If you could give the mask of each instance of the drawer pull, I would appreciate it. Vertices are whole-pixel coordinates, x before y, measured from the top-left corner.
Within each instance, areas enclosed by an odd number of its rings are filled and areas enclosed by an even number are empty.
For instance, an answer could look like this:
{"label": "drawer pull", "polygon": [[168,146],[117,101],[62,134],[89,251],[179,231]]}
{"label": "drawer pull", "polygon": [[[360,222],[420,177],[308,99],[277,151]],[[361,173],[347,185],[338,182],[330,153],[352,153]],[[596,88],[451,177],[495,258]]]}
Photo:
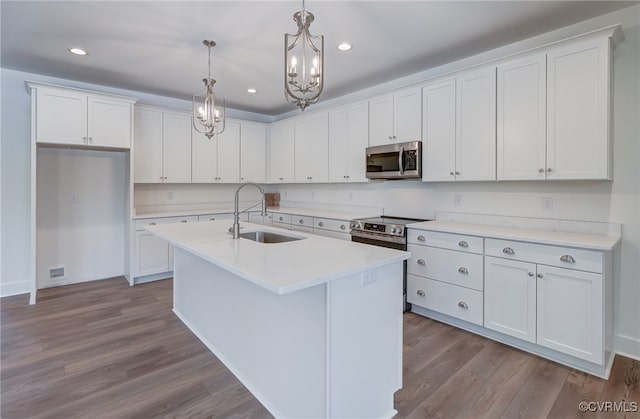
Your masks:
{"label": "drawer pull", "polygon": [[570,255],[565,255],[561,256],[560,260],[563,262],[571,263],[575,263],[575,259]]}
{"label": "drawer pull", "polygon": [[465,241],[461,241],[458,243],[459,247],[466,248],[470,247],[469,246],[467,242]]}
{"label": "drawer pull", "polygon": [[421,265],[425,266],[426,264],[425,260],[423,259],[418,259],[417,262],[420,266]]}
{"label": "drawer pull", "polygon": [[156,223],[154,222],[150,222],[149,225],[156,225]]}
{"label": "drawer pull", "polygon": [[208,220],[212,221],[215,221],[216,219],[213,217]]}
{"label": "drawer pull", "polygon": [[318,223],[319,227],[323,227],[324,225],[324,223],[322,222],[320,222]]}
{"label": "drawer pull", "polygon": [[425,237],[423,235],[419,235],[418,237],[417,235],[417,240],[420,241],[424,242],[425,241],[426,241]]}
{"label": "drawer pull", "polygon": [[281,215],[279,218],[279,221],[283,221],[283,217]]}
{"label": "drawer pull", "polygon": [[300,219],[299,222],[300,224],[304,224],[304,220],[302,219]]}
{"label": "drawer pull", "polygon": [[535,276],[534,275],[534,273],[532,272],[528,272],[528,276],[531,277]]}
{"label": "drawer pull", "polygon": [[347,229],[346,228],[346,227],[343,223],[341,226],[340,224],[340,229],[343,230]]}
{"label": "drawer pull", "polygon": [[458,307],[465,309],[465,310],[468,309],[468,306],[466,302],[462,301],[461,301],[459,302],[458,303]]}
{"label": "drawer pull", "polygon": [[187,220],[181,220],[181,223],[187,223]]}
{"label": "drawer pull", "polygon": [[543,274],[542,273],[538,273],[537,276],[539,278],[543,278]]}
{"label": "drawer pull", "polygon": [[502,249],[504,254],[513,255],[515,254],[515,251],[510,247],[506,247]]}
{"label": "drawer pull", "polygon": [[423,290],[419,289],[418,291],[417,289],[417,295],[421,297],[425,297],[426,294],[425,293]]}
{"label": "drawer pull", "polygon": [[468,272],[467,268],[463,267],[460,267],[458,270],[459,273],[464,274],[468,274]]}

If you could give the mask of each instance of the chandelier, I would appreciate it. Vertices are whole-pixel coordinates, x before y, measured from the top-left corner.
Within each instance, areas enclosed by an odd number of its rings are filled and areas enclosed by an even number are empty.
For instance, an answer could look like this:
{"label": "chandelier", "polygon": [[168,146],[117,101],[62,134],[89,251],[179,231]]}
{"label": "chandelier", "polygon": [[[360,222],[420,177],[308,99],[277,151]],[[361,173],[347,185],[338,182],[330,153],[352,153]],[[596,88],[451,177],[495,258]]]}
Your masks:
{"label": "chandelier", "polygon": [[285,97],[289,102],[294,103],[303,110],[309,105],[317,102],[323,88],[323,76],[324,36],[312,36],[309,31],[309,26],[314,20],[314,15],[306,11],[303,0],[302,5],[302,10],[295,13],[292,18],[297,22],[298,30],[295,35],[285,34]]}
{"label": "chandelier", "polygon": [[216,46],[216,41],[204,40],[203,43],[208,49],[208,77],[203,79],[205,87],[205,92],[193,95],[193,126],[195,130],[206,135],[207,138],[211,139],[213,135],[222,133],[225,128],[225,100],[216,96],[213,91],[216,80],[211,78],[211,48]]}

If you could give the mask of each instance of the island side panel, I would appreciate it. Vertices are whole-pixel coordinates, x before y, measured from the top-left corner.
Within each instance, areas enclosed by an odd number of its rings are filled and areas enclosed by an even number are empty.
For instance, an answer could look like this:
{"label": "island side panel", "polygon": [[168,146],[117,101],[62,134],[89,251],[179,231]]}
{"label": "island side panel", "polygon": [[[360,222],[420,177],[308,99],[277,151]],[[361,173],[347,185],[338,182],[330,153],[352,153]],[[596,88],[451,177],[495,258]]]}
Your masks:
{"label": "island side panel", "polygon": [[284,295],[275,294],[202,259],[176,247],[174,273],[174,310],[180,318],[236,376],[275,417],[326,417],[326,284]]}
{"label": "island side panel", "polygon": [[394,393],[402,387],[403,271],[403,262],[396,262],[389,265],[328,283],[328,307],[329,375],[328,379],[329,407],[329,417],[353,418],[357,417],[391,418],[397,413],[394,407]]}

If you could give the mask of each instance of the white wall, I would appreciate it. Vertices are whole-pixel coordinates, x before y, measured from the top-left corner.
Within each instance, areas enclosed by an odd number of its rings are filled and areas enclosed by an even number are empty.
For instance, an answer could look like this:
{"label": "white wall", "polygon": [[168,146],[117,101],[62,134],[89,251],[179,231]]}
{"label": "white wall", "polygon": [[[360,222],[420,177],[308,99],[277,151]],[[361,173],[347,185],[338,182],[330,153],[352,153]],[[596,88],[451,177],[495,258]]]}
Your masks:
{"label": "white wall", "polygon": [[[36,277],[39,288],[68,284],[123,275],[125,271],[125,224],[127,184],[128,152],[115,152],[43,148],[37,149],[37,248]],[[49,278],[49,268],[65,266],[65,278]],[[71,194],[75,194],[77,202],[71,203]]]}

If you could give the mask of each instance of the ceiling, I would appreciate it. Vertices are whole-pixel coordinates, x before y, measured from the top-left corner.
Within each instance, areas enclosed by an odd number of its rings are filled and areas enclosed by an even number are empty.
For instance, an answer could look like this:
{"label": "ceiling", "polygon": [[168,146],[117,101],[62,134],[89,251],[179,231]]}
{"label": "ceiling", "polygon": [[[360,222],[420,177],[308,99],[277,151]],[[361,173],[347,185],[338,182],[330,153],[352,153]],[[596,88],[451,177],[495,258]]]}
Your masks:
{"label": "ceiling", "polygon": [[[227,107],[269,115],[276,115],[293,110],[295,106],[285,101],[283,93],[283,34],[297,31],[292,15],[302,7],[299,1],[13,1],[2,0],[0,4],[1,22],[1,65],[5,68],[189,100],[192,94],[203,89],[202,80],[207,71],[207,49],[200,43],[206,38],[218,42],[212,53],[212,76],[217,79],[216,93],[226,99]],[[340,1],[306,0],[306,9],[317,17],[311,26],[312,34],[325,36],[325,89],[320,100],[326,100],[475,54],[638,3],[618,1]],[[77,46],[87,50],[90,54],[83,57],[71,55],[66,49]],[[336,47],[341,41],[348,41],[354,46],[350,52],[339,52]],[[247,93],[249,86],[258,90],[255,94]]]}

